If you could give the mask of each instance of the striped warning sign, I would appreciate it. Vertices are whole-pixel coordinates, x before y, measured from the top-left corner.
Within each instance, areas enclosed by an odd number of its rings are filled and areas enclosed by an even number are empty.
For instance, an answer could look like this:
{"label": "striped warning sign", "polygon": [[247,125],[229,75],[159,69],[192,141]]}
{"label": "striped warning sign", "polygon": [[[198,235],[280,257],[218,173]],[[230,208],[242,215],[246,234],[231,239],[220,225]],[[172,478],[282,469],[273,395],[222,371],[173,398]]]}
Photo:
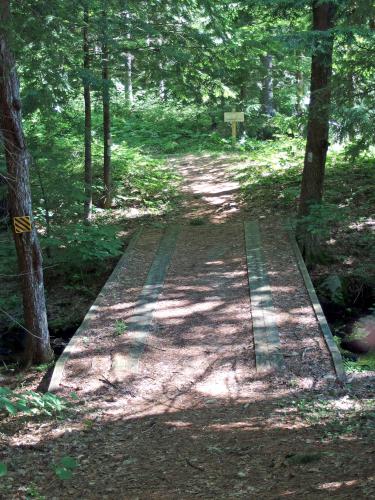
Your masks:
{"label": "striped warning sign", "polygon": [[28,216],[24,216],[20,217],[14,217],[13,220],[15,231],[17,234],[21,233],[30,232],[32,231],[31,218]]}

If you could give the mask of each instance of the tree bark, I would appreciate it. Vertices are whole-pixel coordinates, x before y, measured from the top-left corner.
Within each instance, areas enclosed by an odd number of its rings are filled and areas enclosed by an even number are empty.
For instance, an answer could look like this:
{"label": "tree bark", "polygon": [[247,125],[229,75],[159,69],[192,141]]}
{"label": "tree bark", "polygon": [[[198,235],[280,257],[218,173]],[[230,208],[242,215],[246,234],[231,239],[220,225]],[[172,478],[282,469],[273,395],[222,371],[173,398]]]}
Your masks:
{"label": "tree bark", "polygon": [[241,83],[239,93],[239,98],[241,107],[244,108],[246,104],[247,94],[247,90],[246,85],[245,83]]}
{"label": "tree bark", "polygon": [[[27,149],[22,127],[21,106],[19,90],[19,83],[15,67],[15,62],[9,44],[6,28],[10,18],[10,9],[9,0],[0,0],[0,125],[2,130],[8,176],[10,215],[12,219],[19,216],[32,216],[31,196],[29,178],[30,159]],[[22,362],[26,368],[33,363],[49,362],[54,356],[50,346],[45,300],[43,278],[42,258],[36,230],[33,225],[31,231],[18,234],[13,232],[16,249],[21,282],[25,326],[28,331],[26,338],[26,347]]]}
{"label": "tree bark", "polygon": [[263,80],[262,85],[261,105],[262,113],[272,118],[275,114],[273,95],[273,80],[272,76],[273,60],[272,55],[267,55],[262,57],[262,63],[264,67],[265,75]]}
{"label": "tree bark", "polygon": [[132,77],[133,69],[133,62],[134,56],[130,53],[128,53],[126,57],[127,65],[127,75],[126,88],[126,92],[128,100],[128,101],[131,107],[134,103],[133,86],[133,75]]}
{"label": "tree bark", "polygon": [[320,254],[319,242],[308,230],[304,217],[310,214],[311,206],[320,203],[322,199],[326,159],[328,147],[330,106],[331,96],[330,81],[332,73],[333,41],[333,34],[328,31],[333,28],[335,9],[333,2],[327,2],[313,1],[313,29],[315,33],[315,38],[312,57],[311,74],[311,85],[306,147],[298,216],[299,220],[297,227],[297,240],[307,263],[312,264]]}
{"label": "tree bark", "polygon": [[89,24],[90,23],[88,2],[84,4],[83,48],[83,64],[85,72],[84,77],[84,101],[85,123],[84,146],[84,175],[85,191],[84,214],[84,222],[88,224],[91,220],[92,216],[92,138],[91,94],[91,88],[89,80],[89,73],[91,65],[90,55],[89,32]]}
{"label": "tree bark", "polygon": [[[159,82],[159,95],[160,101],[164,102],[166,99],[166,86],[165,81],[162,77]],[[161,64],[159,64],[159,69],[161,73],[163,72],[163,68]]]}
{"label": "tree bark", "polygon": [[106,12],[103,12],[103,27],[102,50],[102,95],[103,117],[103,140],[104,144],[103,161],[103,173],[104,187],[103,208],[110,208],[112,203],[111,174],[111,127],[110,104],[110,92],[109,59],[108,36],[107,16]]}
{"label": "tree bark", "polygon": [[[159,84],[159,97],[160,101],[164,102],[166,99],[166,85],[165,80],[163,77],[164,70],[162,61],[159,61],[158,65],[160,77]],[[160,47],[162,47],[163,43],[163,41],[160,37],[159,42]]]}
{"label": "tree bark", "polygon": [[296,87],[296,113],[300,118],[303,114],[303,107],[304,89],[303,66],[303,56],[301,53],[298,58],[298,68],[295,73]]}
{"label": "tree bark", "polygon": [[[134,103],[133,86],[133,63],[134,57],[129,51],[126,55],[126,65],[127,69],[126,80],[126,87],[125,89],[127,98],[131,107]],[[127,39],[130,40],[131,38],[131,16],[128,11],[125,16],[127,20]]]}

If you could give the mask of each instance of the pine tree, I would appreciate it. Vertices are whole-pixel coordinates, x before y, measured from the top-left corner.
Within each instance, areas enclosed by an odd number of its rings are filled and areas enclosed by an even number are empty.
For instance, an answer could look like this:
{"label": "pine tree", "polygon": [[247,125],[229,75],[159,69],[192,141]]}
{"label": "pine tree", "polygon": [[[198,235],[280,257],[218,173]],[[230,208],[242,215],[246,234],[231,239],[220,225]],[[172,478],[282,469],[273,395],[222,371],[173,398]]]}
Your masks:
{"label": "pine tree", "polygon": [[297,238],[304,258],[309,264],[318,258],[320,251],[319,243],[316,238],[307,228],[303,218],[309,215],[312,205],[318,204],[322,201],[326,158],[329,142],[329,122],[331,98],[331,90],[330,83],[332,72],[333,42],[332,28],[334,24],[335,6],[333,2],[313,1],[313,10],[314,49],[312,54],[311,75],[311,86],[306,149],[301,189],[299,211],[299,223],[297,227]]}
{"label": "pine tree", "polygon": [[[0,123],[2,132],[7,168],[7,179],[9,187],[9,204],[11,218],[20,217],[32,217],[31,195],[29,178],[30,158],[26,145],[22,125],[19,83],[15,67],[15,61],[9,45],[9,37],[7,31],[10,19],[10,7],[9,0],[0,0]],[[27,332],[23,363],[26,367],[34,363],[41,363],[51,361],[53,354],[50,346],[46,310],[43,279],[42,257],[35,227],[33,224],[30,232],[13,233],[17,254],[23,300],[24,320]]]}

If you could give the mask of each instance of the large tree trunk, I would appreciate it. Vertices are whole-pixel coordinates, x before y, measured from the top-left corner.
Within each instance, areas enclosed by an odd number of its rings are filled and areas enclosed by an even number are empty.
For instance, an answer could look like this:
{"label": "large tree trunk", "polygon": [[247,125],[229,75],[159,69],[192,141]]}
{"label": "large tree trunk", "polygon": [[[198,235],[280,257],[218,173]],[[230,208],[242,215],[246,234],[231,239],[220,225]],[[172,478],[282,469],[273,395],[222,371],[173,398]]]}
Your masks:
{"label": "large tree trunk", "polygon": [[320,254],[319,242],[308,229],[304,217],[310,214],[311,206],[321,203],[322,198],[326,158],[328,147],[330,106],[331,96],[330,82],[332,71],[333,41],[333,34],[326,31],[333,29],[335,9],[333,2],[313,1],[313,30],[316,32],[312,57],[311,76],[311,86],[306,149],[301,189],[299,211],[298,215],[299,221],[297,227],[297,240],[307,263],[312,264]]}
{"label": "large tree trunk", "polygon": [[[6,26],[10,16],[9,0],[0,0],[0,125],[2,129],[8,175],[10,215],[12,219],[19,216],[26,216],[31,217],[32,213],[29,174],[30,160],[26,145],[22,127],[21,108],[19,89],[19,83],[15,68],[15,62],[9,46],[6,31]],[[17,254],[21,283],[23,301],[25,326],[28,331],[26,338],[26,346],[23,363],[26,367],[34,363],[40,363],[49,361],[54,357],[50,346],[44,292],[42,260],[37,234],[34,225],[31,231],[17,234],[14,230],[14,238]]]}
{"label": "large tree trunk", "polygon": [[104,144],[103,163],[103,173],[104,187],[103,208],[110,208],[112,203],[111,174],[111,137],[110,104],[110,89],[109,66],[108,32],[107,20],[107,16],[105,12],[103,12],[103,28],[102,51],[102,94],[103,116],[103,140]]}
{"label": "large tree trunk", "polygon": [[272,75],[273,61],[272,55],[267,55],[262,57],[262,63],[264,67],[264,71],[265,73],[262,84],[261,103],[261,107],[262,113],[268,116],[273,117],[275,114],[273,95],[273,79]]}
{"label": "large tree trunk", "polygon": [[85,120],[84,153],[84,171],[85,191],[84,214],[84,222],[89,223],[92,217],[92,128],[91,105],[91,93],[89,76],[90,66],[89,22],[89,12],[88,3],[85,3],[84,9],[83,44],[83,63],[85,72],[84,77],[84,98]]}

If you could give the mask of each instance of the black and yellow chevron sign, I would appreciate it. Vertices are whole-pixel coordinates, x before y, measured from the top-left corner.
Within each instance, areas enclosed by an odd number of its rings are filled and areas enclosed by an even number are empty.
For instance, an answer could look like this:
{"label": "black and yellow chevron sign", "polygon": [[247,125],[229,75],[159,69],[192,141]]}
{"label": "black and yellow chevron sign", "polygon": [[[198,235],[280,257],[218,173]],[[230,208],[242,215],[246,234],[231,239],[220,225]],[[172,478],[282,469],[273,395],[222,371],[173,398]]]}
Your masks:
{"label": "black and yellow chevron sign", "polygon": [[32,227],[31,220],[30,216],[23,216],[19,217],[14,217],[13,220],[15,232],[16,233],[18,234],[32,231]]}

